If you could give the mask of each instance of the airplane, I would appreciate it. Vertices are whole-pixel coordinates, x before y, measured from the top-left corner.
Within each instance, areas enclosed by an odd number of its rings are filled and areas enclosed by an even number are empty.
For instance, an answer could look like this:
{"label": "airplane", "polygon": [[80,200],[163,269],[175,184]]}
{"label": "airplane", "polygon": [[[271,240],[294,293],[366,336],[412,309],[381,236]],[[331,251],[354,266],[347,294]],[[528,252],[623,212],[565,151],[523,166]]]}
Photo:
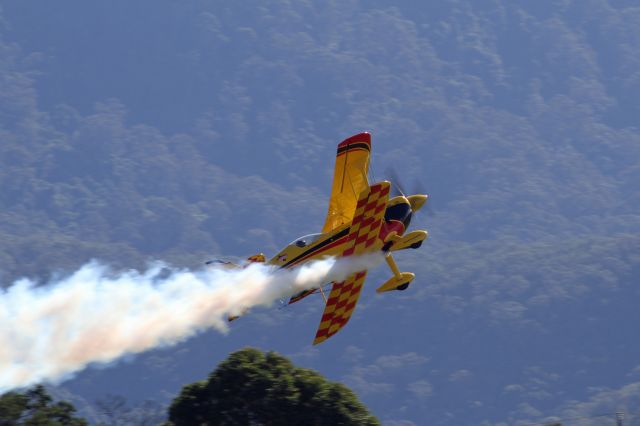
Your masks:
{"label": "airplane", "polygon": [[[401,193],[390,199],[391,183],[386,181],[369,184],[368,175],[371,147],[371,134],[364,132],[347,138],[338,145],[328,213],[320,233],[307,235],[296,239],[281,250],[267,262],[263,253],[249,257],[248,262],[261,262],[281,268],[293,268],[307,262],[331,256],[339,257],[378,252],[382,252],[393,276],[375,290],[380,293],[396,290],[406,290],[415,277],[413,273],[400,271],[393,258],[392,252],[411,248],[416,250],[429,235],[426,230],[415,230],[405,233],[410,224],[413,213],[418,211],[427,201],[428,195],[418,194],[407,196]],[[333,282],[328,298],[321,287],[304,291],[291,296],[287,304],[295,303],[314,293],[320,292],[325,302],[325,308],[313,344],[322,343],[343,328],[349,320],[355,308],[367,274],[367,269],[350,275],[344,282]],[[230,321],[239,317],[233,316]]]}

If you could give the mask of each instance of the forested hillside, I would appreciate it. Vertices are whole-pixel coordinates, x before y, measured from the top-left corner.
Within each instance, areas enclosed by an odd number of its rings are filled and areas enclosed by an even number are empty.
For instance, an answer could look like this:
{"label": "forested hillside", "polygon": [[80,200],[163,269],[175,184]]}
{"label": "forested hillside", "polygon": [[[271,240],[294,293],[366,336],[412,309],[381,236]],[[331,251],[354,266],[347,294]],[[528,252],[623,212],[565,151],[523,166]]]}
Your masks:
{"label": "forested hillside", "polygon": [[640,264],[640,9],[634,0],[568,0],[545,2],[493,0],[409,1],[272,1],[239,4],[211,0],[69,1],[63,2],[6,0],[0,3],[0,271],[3,287],[22,275],[46,280],[51,274],[69,272],[94,257],[120,268],[139,267],[156,258],[194,269],[213,255],[245,257],[260,251],[270,254],[297,236],[319,230],[325,215],[336,143],[352,134],[365,130],[373,133],[372,179],[383,179],[388,166],[395,166],[409,190],[417,179],[429,194],[434,215],[420,215],[413,223],[431,232],[422,250],[397,256],[401,268],[415,272],[418,279],[406,292],[375,297],[372,290],[390,274],[382,268],[371,274],[354,318],[332,341],[317,348],[308,347],[322,307],[317,300],[288,311],[261,311],[234,326],[228,338],[209,333],[177,347],[141,356],[126,364],[87,372],[62,387],[90,401],[110,392],[136,400],[154,398],[164,402],[232,350],[247,345],[276,350],[351,386],[384,424],[510,424],[630,409],[640,401],[640,384],[637,336]]}

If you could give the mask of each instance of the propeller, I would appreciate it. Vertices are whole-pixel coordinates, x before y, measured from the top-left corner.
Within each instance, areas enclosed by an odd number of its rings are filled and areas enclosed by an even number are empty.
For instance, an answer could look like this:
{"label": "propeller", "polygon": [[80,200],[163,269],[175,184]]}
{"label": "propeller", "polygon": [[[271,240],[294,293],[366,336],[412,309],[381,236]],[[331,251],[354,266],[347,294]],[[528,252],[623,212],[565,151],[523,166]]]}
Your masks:
{"label": "propeller", "polygon": [[[414,182],[414,189],[416,194],[427,194],[427,192],[424,183],[420,180],[416,178]],[[429,200],[423,205],[423,210],[428,216],[432,217],[436,215],[436,214],[432,207],[432,197],[433,196],[429,195]]]}
{"label": "propeller", "polygon": [[388,167],[385,171],[386,176],[388,176],[390,182],[392,187],[392,197],[399,196],[405,196],[405,192],[402,190],[402,186],[399,179],[398,175],[393,167]]}
{"label": "propeller", "polygon": [[[413,187],[414,191],[410,195],[406,195],[405,188],[407,187],[402,184],[398,174],[394,167],[387,167],[385,173],[391,183],[392,189],[392,197],[399,196],[409,197],[413,194],[426,194],[425,186],[419,179],[415,179]],[[435,213],[430,204],[430,202],[426,202],[423,207],[423,210],[430,216],[435,216]],[[429,195],[429,201],[431,201],[431,197]]]}

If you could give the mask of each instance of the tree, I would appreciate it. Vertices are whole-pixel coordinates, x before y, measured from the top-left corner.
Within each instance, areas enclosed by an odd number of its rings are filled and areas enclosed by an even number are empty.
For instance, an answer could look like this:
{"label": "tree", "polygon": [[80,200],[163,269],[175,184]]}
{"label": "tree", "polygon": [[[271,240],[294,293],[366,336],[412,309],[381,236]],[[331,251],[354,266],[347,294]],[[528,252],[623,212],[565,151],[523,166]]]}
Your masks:
{"label": "tree", "polygon": [[296,367],[286,358],[274,352],[263,353],[255,349],[247,348],[233,353],[212,372],[207,380],[186,385],[169,408],[169,426],[195,425],[287,425],[294,424],[317,425],[379,425],[378,421],[357,398],[353,392],[342,384],[328,381],[315,371]]}
{"label": "tree", "polygon": [[131,406],[127,403],[127,399],[120,395],[109,394],[95,402],[95,406],[102,416],[101,426],[117,426],[124,425],[147,426],[156,426],[166,419],[166,407],[156,401],[147,400],[137,405]]}
{"label": "tree", "polygon": [[39,385],[31,389],[24,393],[10,392],[0,396],[0,426],[86,426],[88,423],[83,419],[72,415],[76,410],[74,406],[68,402],[62,401],[55,403],[43,386]]}

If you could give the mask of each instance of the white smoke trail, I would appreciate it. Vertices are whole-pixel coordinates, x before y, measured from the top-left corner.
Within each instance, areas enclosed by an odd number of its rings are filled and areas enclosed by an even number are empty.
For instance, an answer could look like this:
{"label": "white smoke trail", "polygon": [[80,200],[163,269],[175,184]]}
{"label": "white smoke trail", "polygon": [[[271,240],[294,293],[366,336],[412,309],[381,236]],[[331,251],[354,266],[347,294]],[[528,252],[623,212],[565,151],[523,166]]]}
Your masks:
{"label": "white smoke trail", "polygon": [[207,328],[213,327],[222,332],[227,331],[227,315],[237,315],[254,306],[269,306],[277,299],[333,281],[341,281],[353,272],[374,267],[383,257],[376,255],[314,261],[294,270],[279,270],[260,264],[252,264],[244,269],[230,270],[210,268],[198,271],[168,270],[164,264],[157,264],[145,272],[131,271],[115,274],[106,267],[96,262],[89,263],[68,277],[40,286],[27,279],[21,279],[5,290],[0,290],[0,393],[45,381],[59,381],[93,363],[108,363],[126,354],[134,354],[159,346],[175,344]]}

